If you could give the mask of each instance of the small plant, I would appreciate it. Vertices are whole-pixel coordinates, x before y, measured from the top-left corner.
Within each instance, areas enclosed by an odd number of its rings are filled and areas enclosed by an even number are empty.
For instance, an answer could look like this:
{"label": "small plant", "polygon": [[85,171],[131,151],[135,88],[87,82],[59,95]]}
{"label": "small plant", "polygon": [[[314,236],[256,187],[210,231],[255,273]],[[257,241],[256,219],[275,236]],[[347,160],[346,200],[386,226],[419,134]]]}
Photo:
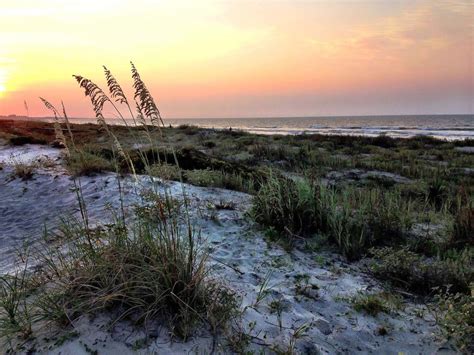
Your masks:
{"label": "small plant", "polygon": [[135,214],[142,220],[152,223],[175,218],[180,214],[183,203],[167,194],[164,195],[158,194],[151,190],[146,190],[141,193],[142,202],[135,206]]}
{"label": "small plant", "polygon": [[293,330],[293,332],[291,335],[288,343],[289,344],[283,347],[278,347],[278,346],[271,349],[277,354],[280,355],[295,355],[299,353],[296,350],[296,345],[298,340],[306,336],[306,334],[310,328],[311,327],[311,323],[306,323],[302,325]]}
{"label": "small plant", "polygon": [[474,202],[471,202],[459,207],[455,213],[453,227],[452,237],[450,243],[453,247],[457,248],[461,248],[467,245],[474,246]]}
{"label": "small plant", "polygon": [[13,172],[12,176],[20,179],[24,181],[30,180],[33,176],[36,168],[36,164],[31,163],[27,163],[17,160],[13,160]]}
{"label": "small plant", "polygon": [[214,204],[214,207],[218,210],[235,210],[236,208],[236,203],[232,201],[228,201],[220,200],[219,202]]}
{"label": "small plant", "polygon": [[264,278],[262,283],[261,284],[257,293],[256,299],[253,305],[251,306],[255,307],[261,303],[269,294],[272,287],[270,284],[272,273],[271,271],[268,271]]}
{"label": "small plant", "polygon": [[273,313],[275,313],[277,316],[279,327],[281,331],[282,328],[282,315],[283,313],[287,308],[283,302],[282,300],[275,300],[277,299],[273,300],[269,303],[270,312]]}
{"label": "small plant", "polygon": [[370,315],[375,317],[378,313],[390,313],[401,308],[402,303],[400,298],[388,293],[382,292],[381,293],[371,294],[360,293],[355,296],[351,301],[354,309],[359,312],[364,312]]}
{"label": "small plant", "polygon": [[443,259],[439,258],[428,258],[408,250],[406,248],[396,249],[388,247],[379,249],[372,249],[371,251],[375,258],[371,266],[372,272],[379,278],[390,281],[396,285],[421,294],[429,294],[433,293],[433,288],[440,287],[445,289],[449,287],[452,292],[460,292],[465,293],[470,292],[469,284],[474,277],[472,261],[474,260],[473,255],[473,250],[467,249],[461,252],[452,252],[450,256]]}
{"label": "small plant", "polygon": [[266,183],[262,185],[253,202],[252,214],[257,222],[273,228],[277,231],[291,238],[292,236],[310,231],[314,225],[311,208],[312,194],[311,187],[305,183],[300,184],[284,178],[270,177]]}
{"label": "small plant", "polygon": [[428,186],[427,197],[429,202],[433,203],[436,209],[440,209],[442,205],[447,193],[447,189],[444,181],[439,174],[435,174],[437,175],[429,182]]}
{"label": "small plant", "polygon": [[89,176],[107,171],[113,171],[113,165],[111,162],[104,158],[88,151],[84,149],[85,150],[71,150],[69,155],[66,158],[66,166],[70,173],[75,176],[80,176],[84,175]]}
{"label": "small plant", "polygon": [[437,295],[435,299],[436,311],[435,311],[437,322],[442,328],[448,338],[453,339],[459,348],[460,351],[467,353],[473,353],[474,349],[474,340],[473,336],[474,332],[474,285],[471,285],[471,294],[450,294],[446,292],[442,292]]}
{"label": "small plant", "polygon": [[178,166],[164,163],[160,164],[155,164],[151,165],[147,172],[151,176],[153,176],[161,178],[164,180],[172,180],[179,181],[181,178],[181,174],[180,170]]}
{"label": "small plant", "polygon": [[23,340],[28,339],[32,333],[32,327],[30,315],[30,306],[27,299],[28,297],[28,290],[26,274],[26,267],[22,272],[18,272],[12,276],[0,276],[0,335],[10,339],[15,336],[19,336]]}

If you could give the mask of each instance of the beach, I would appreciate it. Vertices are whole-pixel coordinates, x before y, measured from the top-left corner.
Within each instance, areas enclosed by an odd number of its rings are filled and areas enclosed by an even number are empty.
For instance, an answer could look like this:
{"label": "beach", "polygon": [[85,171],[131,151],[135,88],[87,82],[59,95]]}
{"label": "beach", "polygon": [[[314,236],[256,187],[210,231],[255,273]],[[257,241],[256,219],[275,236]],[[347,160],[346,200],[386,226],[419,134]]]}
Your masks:
{"label": "beach", "polygon": [[[20,344],[18,351],[63,354],[85,353],[90,350],[103,354],[124,353],[181,353],[188,352],[221,353],[247,351],[261,352],[330,353],[456,352],[454,344],[447,340],[434,315],[434,305],[416,295],[428,290],[414,288],[407,290],[373,271],[370,266],[376,259],[366,251],[341,249],[319,232],[311,236],[297,223],[280,233],[275,214],[272,227],[267,227],[264,217],[255,217],[256,204],[263,199],[259,179],[268,179],[268,168],[294,181],[304,180],[311,169],[298,170],[302,148],[309,149],[308,142],[314,143],[317,154],[318,179],[326,186],[356,186],[363,189],[390,189],[395,186],[416,195],[423,187],[416,183],[430,170],[448,169],[452,180],[455,173],[468,189],[472,189],[473,172],[470,163],[474,157],[468,148],[472,142],[449,143],[421,138],[406,140],[318,136],[288,137],[289,146],[277,136],[256,136],[245,132],[202,129],[190,125],[166,129],[162,144],[173,148],[183,171],[181,183],[168,163],[163,163],[147,174],[136,164],[134,173],[127,172],[127,163],[121,164],[122,173],[118,176],[108,161],[107,143],[98,127],[92,124],[72,126],[77,141],[88,154],[88,166],[73,166],[64,149],[51,147],[56,139],[51,125],[32,122],[2,126],[3,138],[0,150],[0,215],[2,230],[0,237],[1,273],[13,274],[22,268],[19,250],[29,250],[32,254],[43,240],[57,248],[67,248],[60,231],[62,222],[82,216],[75,189],[80,185],[83,202],[87,207],[89,229],[107,228],[115,223],[114,214],[123,211],[130,224],[138,206],[150,206],[143,193],[152,189],[157,196],[168,196],[189,211],[189,216],[179,215],[177,221],[185,228],[187,219],[195,232],[196,243],[205,251],[209,278],[225,285],[237,299],[238,314],[216,334],[203,323],[185,341],[171,334],[166,322],[159,318],[142,326],[134,325],[133,318],[123,319],[110,326],[118,309],[74,316],[66,330],[55,326],[41,327],[34,338]],[[425,161],[423,165],[408,162],[383,169],[375,164],[377,154],[398,154],[401,148],[417,151],[427,145],[437,148],[438,155],[451,156],[447,165],[432,152],[422,157],[417,153],[407,156]],[[448,216],[438,213],[427,222],[426,217],[409,225],[410,238],[432,238],[442,244],[445,233],[441,218]],[[130,137],[121,141],[123,149],[137,149],[136,143],[123,127],[112,127],[117,137]],[[367,295],[375,295],[382,308],[374,313],[365,303]],[[41,258],[33,258],[28,269],[42,273]],[[231,148],[228,142],[243,142]],[[25,166],[30,166],[32,170],[25,174]]]}

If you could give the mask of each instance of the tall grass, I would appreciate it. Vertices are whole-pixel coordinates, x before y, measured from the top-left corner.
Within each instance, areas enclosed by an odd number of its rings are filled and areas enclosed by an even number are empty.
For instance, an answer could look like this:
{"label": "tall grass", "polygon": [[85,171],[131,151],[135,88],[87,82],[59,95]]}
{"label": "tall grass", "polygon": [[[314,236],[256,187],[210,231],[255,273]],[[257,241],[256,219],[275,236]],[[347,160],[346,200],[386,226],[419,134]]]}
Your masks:
{"label": "tall grass", "polygon": [[368,247],[379,244],[389,244],[395,240],[401,242],[406,235],[412,223],[411,216],[411,204],[403,199],[398,192],[385,192],[379,188],[367,189],[362,189],[351,187],[345,187],[339,190],[328,187],[320,183],[310,183],[306,181],[295,182],[284,178],[271,178],[268,182],[264,183],[255,197],[252,211],[257,222],[273,228],[287,236],[298,235],[302,237],[308,236],[314,233],[322,233],[328,235],[336,244],[342,253],[349,258],[353,259],[361,257]]}
{"label": "tall grass", "polygon": [[474,245],[474,201],[470,200],[458,200],[457,203],[456,210],[454,216],[454,221],[453,226],[452,237],[450,241],[453,247],[457,248],[461,248],[467,245],[473,247]]}
{"label": "tall grass", "polygon": [[27,288],[27,275],[26,273],[27,267],[26,263],[22,271],[18,271],[13,275],[6,275],[0,276],[0,328],[1,334],[9,339],[10,337],[17,336],[23,340],[28,339],[32,332],[31,316],[29,313],[29,309],[26,292]]}
{"label": "tall grass", "polygon": [[173,334],[187,339],[195,325],[205,323],[212,325],[225,321],[232,315],[233,298],[226,288],[210,280],[206,266],[207,254],[195,244],[194,231],[183,229],[174,217],[163,214],[157,224],[150,223],[150,219],[139,218],[135,224],[125,226],[119,221],[104,231],[86,231],[85,226],[75,223],[63,226],[61,236],[68,245],[68,254],[53,248],[47,248],[45,252],[36,253],[42,256],[39,261],[45,266],[41,273],[41,280],[48,280],[48,297],[55,295],[54,302],[45,302],[44,297],[39,297],[37,301],[50,306],[42,308],[48,316],[60,322],[66,319],[72,322],[79,316],[108,310],[112,310],[116,320],[126,318],[145,325],[150,322],[159,320],[169,325]]}
{"label": "tall grass", "polygon": [[275,228],[277,231],[289,236],[309,233],[315,229],[314,210],[312,209],[313,195],[313,191],[310,185],[304,182],[295,182],[291,180],[272,176],[261,186],[259,191],[253,201],[253,208],[252,213],[258,223]]}

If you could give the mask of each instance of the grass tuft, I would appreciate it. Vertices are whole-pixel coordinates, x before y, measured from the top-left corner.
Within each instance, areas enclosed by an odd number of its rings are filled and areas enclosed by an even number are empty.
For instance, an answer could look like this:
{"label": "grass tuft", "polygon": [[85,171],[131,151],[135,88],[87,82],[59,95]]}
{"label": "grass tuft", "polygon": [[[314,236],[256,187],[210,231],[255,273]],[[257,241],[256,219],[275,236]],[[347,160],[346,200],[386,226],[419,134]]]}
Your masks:
{"label": "grass tuft", "polygon": [[72,150],[66,158],[66,166],[68,170],[72,175],[77,176],[89,176],[107,171],[113,170],[113,164],[109,161],[100,156],[88,151],[85,149],[81,150]]}
{"label": "grass tuft", "polygon": [[364,312],[374,317],[381,313],[391,313],[396,310],[401,309],[402,305],[401,298],[385,292],[379,292],[381,293],[370,294],[360,293],[355,296],[351,301],[353,307],[356,311],[360,312]]}
{"label": "grass tuft", "polygon": [[13,177],[16,177],[24,181],[30,180],[33,178],[36,167],[36,165],[31,163],[27,163],[20,161],[13,161]]}

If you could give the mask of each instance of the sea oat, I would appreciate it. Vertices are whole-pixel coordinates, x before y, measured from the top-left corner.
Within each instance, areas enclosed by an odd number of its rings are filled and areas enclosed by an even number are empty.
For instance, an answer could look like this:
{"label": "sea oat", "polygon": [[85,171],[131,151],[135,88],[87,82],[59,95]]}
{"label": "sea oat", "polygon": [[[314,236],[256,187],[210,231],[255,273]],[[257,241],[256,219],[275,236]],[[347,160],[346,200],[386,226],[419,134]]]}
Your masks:
{"label": "sea oat", "polygon": [[145,84],[142,80],[136,68],[131,61],[131,65],[132,77],[134,81],[133,86],[135,90],[135,98],[138,103],[139,110],[143,115],[146,118],[150,119],[152,125],[159,127],[164,125],[160,112],[151,94],[148,90]]}
{"label": "sea oat", "polygon": [[[45,107],[52,111],[54,115],[54,121],[53,125],[55,134],[55,138],[58,143],[65,148],[67,156],[68,154],[69,156],[69,151],[65,137],[62,129],[59,120],[61,116],[55,106],[45,99],[41,97],[40,96],[40,100],[44,103]],[[63,109],[65,113],[64,107],[63,105]]]}
{"label": "sea oat", "polygon": [[94,83],[88,79],[78,75],[73,75],[73,76],[79,84],[85,91],[85,96],[89,97],[90,99],[99,124],[101,124],[104,117],[102,113],[103,107],[106,102],[111,102],[111,101],[101,88],[100,88]]}

